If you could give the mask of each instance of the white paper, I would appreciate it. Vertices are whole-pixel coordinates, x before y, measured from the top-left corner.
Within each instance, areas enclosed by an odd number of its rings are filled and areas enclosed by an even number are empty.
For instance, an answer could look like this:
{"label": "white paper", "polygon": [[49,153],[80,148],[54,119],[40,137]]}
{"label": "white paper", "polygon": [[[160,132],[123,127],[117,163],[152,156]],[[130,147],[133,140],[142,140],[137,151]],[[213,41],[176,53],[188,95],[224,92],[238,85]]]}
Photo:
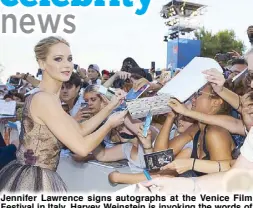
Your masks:
{"label": "white paper", "polygon": [[157,94],[161,94],[165,93],[169,94],[173,97],[177,98],[180,102],[184,102],[191,97],[191,96],[205,85],[207,84],[207,81],[205,77],[206,75],[202,73],[204,71],[209,69],[214,68],[221,72],[222,73],[223,71],[221,67],[218,62],[211,58],[195,57],[187,66],[186,65],[182,71],[165,85]]}
{"label": "white paper", "polygon": [[16,111],[16,102],[14,101],[5,102],[4,100],[0,100],[0,113],[1,115],[5,115],[14,116]]}

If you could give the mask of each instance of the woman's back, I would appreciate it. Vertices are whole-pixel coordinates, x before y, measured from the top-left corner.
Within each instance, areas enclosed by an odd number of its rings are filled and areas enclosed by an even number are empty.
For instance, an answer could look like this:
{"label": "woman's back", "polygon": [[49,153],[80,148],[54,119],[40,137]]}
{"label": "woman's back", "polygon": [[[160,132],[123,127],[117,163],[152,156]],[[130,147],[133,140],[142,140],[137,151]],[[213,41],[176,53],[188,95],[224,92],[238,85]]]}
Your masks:
{"label": "woman's back", "polygon": [[30,111],[30,107],[33,96],[39,92],[29,96],[26,101],[23,111],[21,131],[20,140],[20,146],[17,152],[17,159],[20,163],[24,164],[37,166],[55,171],[57,167],[59,160],[60,150],[63,146],[59,141],[48,128],[47,126],[39,124],[33,121]]}
{"label": "woman's back", "polygon": [[22,126],[21,128],[20,143],[19,147],[17,151],[17,159],[13,161],[3,168],[0,173],[0,191],[4,190],[7,191],[50,191],[65,192],[66,188],[65,184],[55,171],[59,162],[60,150],[62,147],[62,145],[48,128],[47,126],[36,123],[32,118],[30,111],[31,102],[35,94],[40,93],[38,92],[27,98],[23,111]]}

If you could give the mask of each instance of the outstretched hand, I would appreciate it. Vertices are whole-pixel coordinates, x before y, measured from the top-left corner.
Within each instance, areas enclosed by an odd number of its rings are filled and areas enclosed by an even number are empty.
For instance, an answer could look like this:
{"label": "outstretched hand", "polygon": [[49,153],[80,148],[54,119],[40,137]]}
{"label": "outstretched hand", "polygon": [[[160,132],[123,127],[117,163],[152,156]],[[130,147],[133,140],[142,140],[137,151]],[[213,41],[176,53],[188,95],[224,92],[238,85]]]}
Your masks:
{"label": "outstretched hand", "polygon": [[113,113],[108,119],[108,121],[112,129],[118,127],[116,126],[121,126],[119,125],[123,124],[125,118],[128,112],[126,111],[121,111],[119,112]]}
{"label": "outstretched hand", "polygon": [[186,106],[183,104],[182,104],[177,100],[173,98],[171,99],[170,99],[168,103],[169,107],[171,107],[173,111],[174,111],[179,114],[184,115],[185,115],[188,110]]}
{"label": "outstretched hand", "polygon": [[222,73],[220,72],[216,69],[211,69],[203,71],[203,74],[207,75],[206,78],[209,83],[210,83],[213,88],[213,89],[216,93],[220,93],[223,89],[224,83],[225,83],[225,79]]}
{"label": "outstretched hand", "polygon": [[114,95],[109,103],[110,106],[111,104],[113,108],[115,108],[119,106],[125,98],[126,96],[126,92],[122,91],[124,90],[118,89],[115,91],[115,95]]}

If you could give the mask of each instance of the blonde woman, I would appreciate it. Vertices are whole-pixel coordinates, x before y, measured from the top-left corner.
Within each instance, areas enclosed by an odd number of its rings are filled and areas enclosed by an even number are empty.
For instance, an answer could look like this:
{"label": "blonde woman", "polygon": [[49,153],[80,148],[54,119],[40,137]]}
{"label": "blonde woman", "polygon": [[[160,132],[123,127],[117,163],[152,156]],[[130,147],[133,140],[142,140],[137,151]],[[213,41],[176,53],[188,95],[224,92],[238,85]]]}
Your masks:
{"label": "blonde woman", "polygon": [[100,124],[112,111],[119,103],[121,97],[116,97],[96,116],[84,123],[79,124],[69,115],[62,109],[59,97],[60,90],[63,82],[68,81],[72,73],[73,69],[72,56],[69,43],[60,37],[51,36],[40,41],[34,48],[35,53],[39,66],[43,72],[43,78],[39,86],[39,91],[28,97],[24,106],[22,123],[21,138],[19,147],[17,151],[17,159],[3,168],[0,173],[0,191],[26,191],[35,192],[39,191],[56,192],[66,192],[66,186],[56,171],[59,161],[60,148],[64,145],[74,152],[82,156],[85,156],[98,146],[109,131],[119,125],[124,121],[125,112],[118,113],[111,116],[104,125],[96,131],[95,130]]}

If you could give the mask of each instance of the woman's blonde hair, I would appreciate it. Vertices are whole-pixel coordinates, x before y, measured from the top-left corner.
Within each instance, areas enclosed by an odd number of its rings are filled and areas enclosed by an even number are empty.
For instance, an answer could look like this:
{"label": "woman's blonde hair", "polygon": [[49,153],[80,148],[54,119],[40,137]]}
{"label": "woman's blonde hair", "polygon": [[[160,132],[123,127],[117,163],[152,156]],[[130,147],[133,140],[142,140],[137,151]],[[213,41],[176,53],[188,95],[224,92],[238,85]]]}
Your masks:
{"label": "woman's blonde hair", "polygon": [[67,45],[68,46],[70,46],[68,42],[66,40],[59,36],[50,36],[48,37],[43,39],[39,41],[35,47],[34,46],[34,50],[37,62],[38,60],[42,60],[45,61],[48,54],[50,48],[54,45],[59,43],[63,43]]}
{"label": "woman's blonde hair", "polygon": [[100,94],[99,91],[99,85],[92,84],[92,85],[87,86],[84,91],[84,94],[92,92],[99,94]]}

